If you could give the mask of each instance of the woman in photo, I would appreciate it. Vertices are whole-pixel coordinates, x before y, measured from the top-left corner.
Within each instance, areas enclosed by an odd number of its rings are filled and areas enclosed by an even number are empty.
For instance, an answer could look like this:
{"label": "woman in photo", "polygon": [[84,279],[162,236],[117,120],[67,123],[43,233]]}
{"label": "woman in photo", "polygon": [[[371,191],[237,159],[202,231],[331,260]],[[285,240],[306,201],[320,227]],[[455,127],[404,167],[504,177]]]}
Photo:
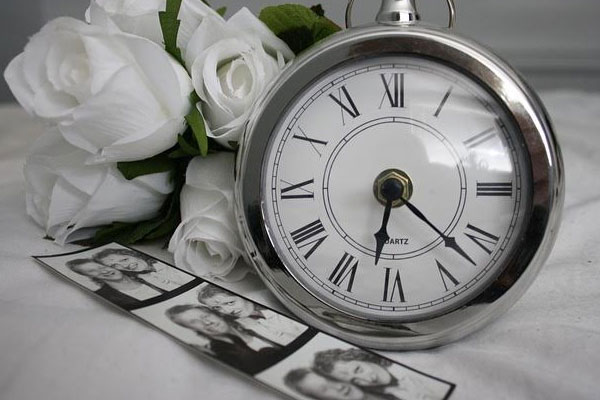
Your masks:
{"label": "woman in photo", "polygon": [[313,368],[319,373],[337,380],[352,383],[369,393],[379,395],[391,400],[400,400],[406,398],[425,400],[442,400],[446,393],[435,393],[434,389],[428,386],[426,382],[411,374],[406,374],[399,377],[393,376],[389,369],[394,363],[375,354],[356,348],[348,349],[335,349],[323,351],[316,353]]}
{"label": "woman in photo", "polygon": [[309,328],[307,326],[295,321],[280,314],[260,306],[250,301],[226,291],[216,286],[208,284],[198,292],[198,301],[220,314],[226,317],[235,318],[235,322],[241,327],[259,337],[282,346],[286,346],[290,344]]}
{"label": "woman in photo", "polygon": [[67,262],[66,265],[70,270],[80,275],[87,277],[101,287],[95,293],[115,304],[124,308],[129,309],[142,306],[144,301],[161,295],[164,292],[159,289],[151,287],[136,279],[125,274],[120,270],[101,264],[91,259],[76,259]]}
{"label": "woman in photo", "polygon": [[316,400],[388,400],[387,396],[381,396],[369,393],[365,391],[361,388],[351,383],[338,381],[326,376],[319,374],[308,368],[300,368],[290,371],[284,378],[284,382],[286,386],[300,394]]}
{"label": "woman in photo", "polygon": [[179,270],[158,262],[154,259],[148,256],[130,249],[116,248],[109,248],[101,251],[94,255],[93,258],[97,262],[119,270],[130,276],[135,276],[149,285],[164,291],[171,291],[180,287],[194,279],[194,277]]}
{"label": "woman in photo", "polygon": [[208,348],[216,358],[249,374],[255,374],[271,366],[280,359],[280,346],[269,343],[243,331],[217,313],[205,307],[197,305],[177,305],[167,310],[166,315],[172,322],[189,329],[210,340]]}

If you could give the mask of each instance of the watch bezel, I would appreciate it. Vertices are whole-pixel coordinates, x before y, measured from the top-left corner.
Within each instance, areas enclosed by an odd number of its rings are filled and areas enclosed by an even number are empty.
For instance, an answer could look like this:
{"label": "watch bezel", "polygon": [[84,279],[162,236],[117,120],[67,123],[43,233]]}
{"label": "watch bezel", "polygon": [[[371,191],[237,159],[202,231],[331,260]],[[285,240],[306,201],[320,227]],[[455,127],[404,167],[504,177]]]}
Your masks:
{"label": "watch bezel", "polygon": [[[562,158],[548,117],[539,99],[517,74],[507,64],[478,45],[443,30],[420,25],[396,27],[375,25],[350,30],[322,42],[293,62],[267,92],[255,107],[241,143],[236,170],[236,214],[242,238],[250,260],[267,286],[286,307],[317,328],[363,346],[384,349],[420,349],[444,344],[469,334],[500,314],[514,303],[530,285],[548,256],[556,237],[564,195]],[[509,113],[521,133],[531,161],[532,187],[532,210],[519,248],[496,279],[478,296],[459,308],[430,319],[407,323],[361,319],[341,312],[309,293],[292,275],[283,264],[272,242],[272,236],[265,223],[261,185],[263,158],[271,136],[286,108],[306,86],[322,74],[349,60],[386,54],[407,54],[427,57],[449,65],[468,74],[496,97]]]}

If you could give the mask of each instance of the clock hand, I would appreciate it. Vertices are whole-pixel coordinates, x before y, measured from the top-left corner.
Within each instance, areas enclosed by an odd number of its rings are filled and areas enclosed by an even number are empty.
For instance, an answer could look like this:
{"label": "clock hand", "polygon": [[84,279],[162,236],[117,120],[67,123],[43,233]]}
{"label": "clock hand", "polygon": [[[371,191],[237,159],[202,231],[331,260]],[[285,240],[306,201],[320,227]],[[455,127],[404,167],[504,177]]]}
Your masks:
{"label": "clock hand", "polygon": [[387,200],[382,223],[380,230],[374,235],[376,240],[376,250],[375,265],[377,265],[381,254],[385,244],[390,238],[387,232],[387,226],[391,212],[393,201],[391,200]]}
{"label": "clock hand", "polygon": [[386,179],[381,186],[381,195],[386,201],[382,224],[380,230],[374,234],[376,241],[376,248],[375,265],[377,265],[385,244],[390,238],[387,232],[387,227],[394,201],[401,199],[404,189],[403,183],[396,179]]}
{"label": "clock hand", "polygon": [[402,198],[401,200],[407,207],[412,213],[428,225],[441,237],[443,238],[445,246],[451,248],[463,257],[468,260],[471,264],[476,265],[476,264],[468,255],[458,244],[455,238],[444,235],[436,226],[432,224],[429,220],[422,212],[406,199]]}

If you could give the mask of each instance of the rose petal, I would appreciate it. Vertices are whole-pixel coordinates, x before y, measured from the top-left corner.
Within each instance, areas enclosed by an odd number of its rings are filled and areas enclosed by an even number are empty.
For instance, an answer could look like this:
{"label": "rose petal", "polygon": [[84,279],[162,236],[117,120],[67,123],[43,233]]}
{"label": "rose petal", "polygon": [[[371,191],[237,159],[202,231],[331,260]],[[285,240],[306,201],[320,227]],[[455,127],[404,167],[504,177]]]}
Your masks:
{"label": "rose petal", "polygon": [[91,78],[90,87],[91,93],[95,95],[103,89],[105,85],[113,79],[117,73],[128,66],[131,62],[126,57],[126,52],[121,43],[111,39],[106,40],[106,37],[86,36],[88,37],[82,37],[82,41],[85,47],[89,65]]}
{"label": "rose petal", "polygon": [[[104,86],[102,90],[74,111],[72,120],[60,124],[59,128],[67,141],[93,154],[100,154],[102,149],[122,140],[135,141],[149,136],[160,129],[168,116],[148,88],[142,81],[136,70],[131,67],[124,67]],[[167,132],[171,140],[169,143],[172,147],[176,140],[177,132]],[[153,150],[150,155],[158,154],[171,146],[167,145]]]}
{"label": "rose petal", "polygon": [[153,131],[140,132],[144,133],[148,136],[124,137],[111,144],[104,147],[95,155],[88,157],[86,161],[87,164],[97,164],[120,161],[134,161],[147,158],[149,154],[157,154],[174,146],[177,142],[177,135],[185,130],[186,125],[184,118],[168,120],[160,127]]}
{"label": "rose petal", "polygon": [[217,191],[229,200],[232,200],[234,183],[234,173],[235,157],[234,153],[220,152],[204,157],[195,157],[189,164],[186,173],[186,185],[198,189],[209,191]]}
{"label": "rose petal", "polygon": [[185,55],[188,43],[196,30],[203,21],[208,17],[224,21],[222,17],[217,12],[207,5],[201,0],[183,0],[179,12],[180,25],[177,40],[177,45]]}
{"label": "rose petal", "polygon": [[[50,203],[48,211],[49,217],[47,223],[49,231],[54,231],[54,227],[58,233],[66,225],[65,222],[70,223],[82,208],[84,208],[90,197],[89,195],[76,189],[76,188],[63,178],[59,178],[54,185],[50,198]],[[99,172],[104,175],[106,171]]]}
{"label": "rose petal", "polygon": [[97,0],[92,0],[89,7],[85,12],[85,21],[90,24],[96,25],[104,28],[108,31],[122,31],[115,23],[111,18],[108,12],[103,8],[99,4]]}
{"label": "rose petal", "polygon": [[294,59],[294,54],[287,44],[280,39],[261,21],[249,10],[245,7],[243,7],[229,19],[227,23],[228,25],[240,30],[243,31],[246,36],[255,37],[261,42],[265,49],[275,58],[279,52],[287,61]]}
{"label": "rose petal", "polygon": [[34,92],[29,85],[25,78],[23,62],[24,64],[24,55],[22,52],[10,62],[4,73],[4,77],[10,89],[17,100],[21,105],[30,115],[34,115]]}
{"label": "rose petal", "polygon": [[225,20],[219,16],[218,18],[209,16],[210,17],[205,18],[191,36],[187,44],[184,59],[187,65],[190,70],[196,59],[201,56],[204,51],[219,41],[225,39],[232,37],[232,32],[227,27]]}
{"label": "rose petal", "polygon": [[[70,94],[76,96],[80,100],[84,99],[84,96],[78,97],[76,93],[89,93],[89,69],[83,44],[79,37],[72,34],[64,33],[56,36],[61,38],[53,42],[48,50],[46,61],[46,75],[48,80],[56,91],[66,91]],[[78,76],[71,76],[74,72]]]}
{"label": "rose petal", "polygon": [[186,223],[192,221],[198,215],[206,214],[211,209],[218,206],[223,202],[227,203],[227,199],[221,194],[215,191],[204,191],[185,185],[181,192],[185,195],[180,197],[180,210],[182,223]]}
{"label": "rose petal", "polygon": [[[60,245],[72,240],[71,235],[79,229],[105,225],[116,221],[123,222],[133,222],[146,220],[155,217],[165,200],[166,195],[148,188],[148,185],[141,185],[135,180],[127,181],[113,165],[112,167],[107,167],[105,178],[86,203],[56,234],[55,239]],[[169,173],[161,173],[147,176],[164,183],[168,177]],[[170,185],[171,192],[174,187]]]}
{"label": "rose petal", "polygon": [[66,116],[72,112],[78,105],[77,99],[67,93],[57,91],[47,83],[39,87],[38,87],[34,97],[34,107],[36,115],[43,118],[52,119],[57,119]]}
{"label": "rose petal", "polygon": [[165,53],[164,49],[154,43],[142,38],[129,35],[124,35],[121,37],[128,50],[135,59],[136,65],[141,71],[141,76],[146,77],[146,83],[153,91],[156,98],[171,116],[180,115],[186,115],[190,110],[189,96],[193,90],[191,79],[184,68]]}

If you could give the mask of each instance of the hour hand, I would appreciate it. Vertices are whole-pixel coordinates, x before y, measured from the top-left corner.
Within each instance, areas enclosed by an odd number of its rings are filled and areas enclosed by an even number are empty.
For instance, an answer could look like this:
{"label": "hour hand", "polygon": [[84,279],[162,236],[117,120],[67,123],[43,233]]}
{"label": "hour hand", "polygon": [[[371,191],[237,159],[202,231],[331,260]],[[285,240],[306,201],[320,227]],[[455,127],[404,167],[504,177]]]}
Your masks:
{"label": "hour hand", "polygon": [[381,255],[383,249],[385,244],[390,238],[387,232],[387,226],[391,212],[393,202],[392,200],[388,200],[385,208],[383,220],[381,227],[379,231],[375,233],[376,244],[376,248],[375,265],[377,265]]}
{"label": "hour hand", "polygon": [[404,187],[402,183],[398,179],[390,178],[381,182],[380,192],[386,203],[381,228],[374,234],[376,241],[376,246],[375,265],[377,265],[385,244],[390,238],[387,232],[387,227],[394,202],[402,198]]}

